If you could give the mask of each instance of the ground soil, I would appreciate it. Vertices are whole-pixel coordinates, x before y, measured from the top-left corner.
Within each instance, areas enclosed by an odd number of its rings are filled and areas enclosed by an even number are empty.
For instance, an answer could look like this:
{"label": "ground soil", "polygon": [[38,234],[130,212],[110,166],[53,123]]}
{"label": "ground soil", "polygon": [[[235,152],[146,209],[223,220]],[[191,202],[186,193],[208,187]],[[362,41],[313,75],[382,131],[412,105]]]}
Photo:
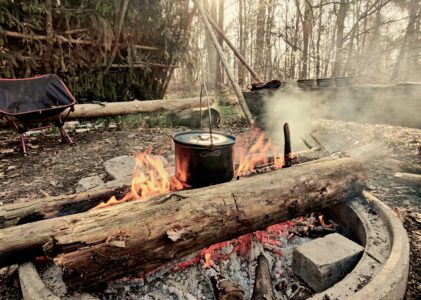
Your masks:
{"label": "ground soil", "polygon": [[[159,128],[135,127],[117,123],[117,128],[108,128],[108,126],[82,133],[70,133],[75,141],[74,145],[61,144],[59,134],[53,131],[45,132],[35,137],[28,137],[27,142],[29,156],[23,156],[19,151],[19,139],[17,134],[7,129],[0,129],[0,205],[41,197],[74,193],[77,183],[81,178],[98,175],[107,180],[103,165],[104,161],[117,156],[144,151],[149,147],[153,148],[155,153],[161,154],[169,160],[173,160],[173,147],[171,135],[183,128]],[[393,172],[384,165],[383,160],[385,156],[377,157],[368,157],[365,162],[369,173],[368,189],[391,206],[403,220],[411,241],[411,263],[407,299],[416,299],[421,289],[421,220],[420,209],[421,197],[417,189],[393,183]],[[421,144],[421,130],[382,126],[360,128],[358,124],[352,125],[336,122],[322,122],[316,125],[315,133],[330,151],[339,150],[349,150],[378,140],[386,146],[386,156],[397,158],[409,164],[420,164],[421,158],[418,153],[418,148]],[[17,273],[15,269],[2,269],[0,273],[0,299],[20,299],[20,293]],[[222,126],[223,131],[238,134],[247,130],[243,123],[225,122]],[[332,136],[342,136],[340,140],[331,140]],[[363,129],[369,133],[361,135]]]}

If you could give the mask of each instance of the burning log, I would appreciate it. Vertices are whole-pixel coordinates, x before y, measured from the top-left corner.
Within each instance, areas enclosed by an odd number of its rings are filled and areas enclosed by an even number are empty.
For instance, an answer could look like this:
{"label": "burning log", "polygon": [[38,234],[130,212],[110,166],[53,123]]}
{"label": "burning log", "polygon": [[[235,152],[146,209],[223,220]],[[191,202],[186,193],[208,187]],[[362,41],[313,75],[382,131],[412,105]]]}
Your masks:
{"label": "burning log", "polygon": [[[113,195],[118,196],[124,192],[125,186],[117,189],[112,188],[96,191],[90,191],[76,194],[51,197],[30,200],[23,202],[5,205],[0,207],[0,228],[4,228],[21,224],[52,218],[84,212],[107,200]],[[325,154],[316,148],[312,150],[300,152],[292,159],[292,165],[316,160]],[[261,173],[273,170],[274,161],[273,157],[269,157],[267,164],[260,164],[256,166],[254,173]]]}
{"label": "burning log", "polygon": [[275,297],[272,284],[272,280],[269,268],[269,264],[266,258],[262,254],[258,258],[258,265],[256,271],[256,278],[252,297],[251,300],[259,300],[263,299],[270,300],[274,300]]}
{"label": "burning log", "polygon": [[[64,270],[64,278],[69,288],[75,289],[97,285],[103,282],[131,273],[154,269],[174,259],[180,258],[205,247],[305,214],[360,195],[364,186],[367,175],[362,165],[350,158],[304,164],[297,166],[205,188],[179,191],[168,195],[155,197],[148,200],[123,203],[119,205],[74,215],[45,220],[0,230],[0,267],[28,260],[45,252]],[[179,232],[178,238],[170,239],[168,232]]]}
{"label": "burning log", "polygon": [[100,203],[114,195],[122,195],[126,188],[122,187],[120,188],[111,188],[95,191],[90,191],[77,194],[42,198],[3,206],[0,210],[0,228],[4,228],[8,227],[56,217],[79,213],[86,211],[96,206]]}

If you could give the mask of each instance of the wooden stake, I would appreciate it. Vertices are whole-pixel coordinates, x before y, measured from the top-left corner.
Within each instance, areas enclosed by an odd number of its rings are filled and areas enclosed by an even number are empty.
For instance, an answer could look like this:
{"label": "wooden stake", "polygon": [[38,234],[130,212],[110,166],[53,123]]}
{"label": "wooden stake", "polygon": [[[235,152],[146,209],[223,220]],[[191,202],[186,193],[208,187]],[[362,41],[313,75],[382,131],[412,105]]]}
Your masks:
{"label": "wooden stake", "polygon": [[207,17],[204,9],[199,0],[192,0],[195,5],[198,9],[199,13],[201,16],[207,30],[216,49],[221,61],[232,84],[236,95],[240,105],[246,118],[252,126],[254,124],[254,120],[248,107],[243,95],[240,87],[238,83],[235,79],[233,74],[226,60],[222,49]]}
{"label": "wooden stake", "polygon": [[246,61],[242,54],[239,52],[227,37],[223,31],[216,23],[211,17],[207,11],[206,13],[207,17],[209,21],[213,28],[217,31],[233,52],[240,61],[247,69],[255,79],[256,81],[261,82],[263,81],[260,77],[252,68]]}

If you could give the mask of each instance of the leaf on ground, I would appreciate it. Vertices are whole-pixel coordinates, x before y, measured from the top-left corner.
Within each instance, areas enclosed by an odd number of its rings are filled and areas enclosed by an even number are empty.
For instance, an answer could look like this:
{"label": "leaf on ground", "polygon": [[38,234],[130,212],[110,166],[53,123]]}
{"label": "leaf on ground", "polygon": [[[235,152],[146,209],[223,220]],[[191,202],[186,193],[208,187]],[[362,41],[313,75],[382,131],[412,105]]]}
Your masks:
{"label": "leaf on ground", "polygon": [[2,154],[7,154],[15,152],[14,151],[14,149],[1,149],[0,152]]}

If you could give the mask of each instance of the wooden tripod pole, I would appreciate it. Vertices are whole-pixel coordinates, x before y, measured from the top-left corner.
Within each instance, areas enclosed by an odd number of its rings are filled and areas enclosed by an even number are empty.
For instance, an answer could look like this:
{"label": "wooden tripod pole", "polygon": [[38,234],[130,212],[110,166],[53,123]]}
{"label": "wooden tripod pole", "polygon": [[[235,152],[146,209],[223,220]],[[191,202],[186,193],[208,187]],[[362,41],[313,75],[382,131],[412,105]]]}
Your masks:
{"label": "wooden tripod pole", "polygon": [[259,82],[263,82],[263,81],[260,77],[252,68],[246,61],[242,54],[239,52],[227,37],[223,31],[216,23],[211,17],[207,11],[206,13],[207,17],[210,23],[215,30],[216,31],[220,34],[223,39],[231,49],[236,56],[240,61],[247,69],[255,79],[255,80]]}
{"label": "wooden tripod pole", "polygon": [[243,95],[240,87],[238,83],[235,79],[233,74],[229,67],[224,55],[223,51],[218,41],[209,21],[207,17],[204,9],[199,1],[200,0],[192,0],[199,12],[201,16],[207,30],[215,47],[228,76],[233,86],[237,98],[245,116],[251,125],[254,125],[254,120],[248,107]]}

